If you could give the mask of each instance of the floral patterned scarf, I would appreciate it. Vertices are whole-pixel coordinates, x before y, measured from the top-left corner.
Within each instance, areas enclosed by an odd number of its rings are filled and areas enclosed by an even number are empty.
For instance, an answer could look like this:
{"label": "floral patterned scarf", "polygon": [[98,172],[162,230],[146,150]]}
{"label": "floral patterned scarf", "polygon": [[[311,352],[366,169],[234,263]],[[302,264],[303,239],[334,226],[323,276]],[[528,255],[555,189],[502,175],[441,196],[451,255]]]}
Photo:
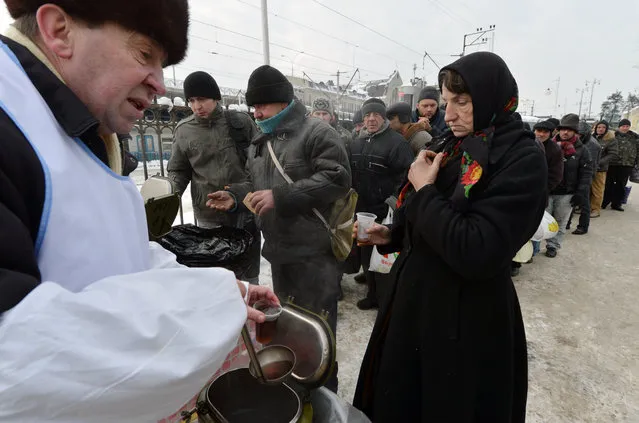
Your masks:
{"label": "floral patterned scarf", "polygon": [[[518,106],[518,89],[517,84],[504,61],[497,55],[487,52],[477,52],[463,57],[442,69],[454,71],[462,77],[469,91],[473,105],[473,120],[475,127],[481,129],[461,139],[455,137],[450,134],[447,138],[432,146],[434,152],[443,152],[445,156],[441,167],[446,166],[461,154],[460,173],[457,186],[451,197],[451,201],[462,210],[466,209],[473,189],[486,174],[495,128],[513,121],[513,114]],[[409,192],[410,187],[404,187],[397,204],[402,203]]]}

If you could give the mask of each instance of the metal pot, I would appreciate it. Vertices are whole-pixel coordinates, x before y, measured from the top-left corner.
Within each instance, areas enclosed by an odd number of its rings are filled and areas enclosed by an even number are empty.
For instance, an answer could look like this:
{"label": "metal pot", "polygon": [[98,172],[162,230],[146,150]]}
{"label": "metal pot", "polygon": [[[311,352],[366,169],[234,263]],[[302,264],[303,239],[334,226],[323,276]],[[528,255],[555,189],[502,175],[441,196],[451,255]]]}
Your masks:
{"label": "metal pot", "polygon": [[300,398],[297,393],[286,384],[274,385],[261,384],[252,376],[247,368],[242,368],[223,374],[201,392],[197,402],[196,409],[199,423],[224,423],[216,414],[218,413],[230,423],[251,423],[255,422],[268,423],[297,423],[302,415],[302,406]]}

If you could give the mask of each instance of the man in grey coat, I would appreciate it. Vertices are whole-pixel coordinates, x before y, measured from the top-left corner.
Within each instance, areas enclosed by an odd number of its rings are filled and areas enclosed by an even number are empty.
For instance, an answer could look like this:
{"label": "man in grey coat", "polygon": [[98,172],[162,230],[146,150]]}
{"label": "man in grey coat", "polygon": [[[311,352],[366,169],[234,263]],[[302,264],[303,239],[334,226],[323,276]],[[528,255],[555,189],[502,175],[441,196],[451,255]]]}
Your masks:
{"label": "man in grey coat", "polygon": [[246,151],[251,140],[258,132],[251,118],[247,114],[235,111],[225,111],[220,103],[221,95],[218,85],[212,76],[204,72],[196,72],[189,75],[184,82],[185,97],[189,102],[193,114],[179,122],[175,132],[171,158],[168,164],[168,174],[177,192],[182,195],[190,182],[194,214],[199,227],[210,228],[222,225],[245,229],[253,235],[254,239],[249,253],[250,261],[249,269],[242,274],[237,274],[238,278],[254,284],[258,284],[259,274],[261,237],[252,214],[245,209],[232,213],[221,212],[207,207],[207,194],[223,189],[229,185],[247,180],[248,174],[245,169]]}
{"label": "man in grey coat", "polygon": [[[233,184],[227,189],[210,194],[209,206],[219,210],[229,210],[246,202],[259,217],[258,221],[265,238],[263,255],[271,264],[274,291],[281,298],[294,297],[297,304],[317,313],[327,312],[329,326],[336,333],[339,284],[342,273],[333,254],[328,230],[312,210],[317,209],[327,220],[334,202],[347,194],[351,186],[351,174],[346,149],[337,132],[324,121],[306,116],[306,107],[295,98],[292,85],[278,69],[265,65],[256,69],[250,76],[246,93],[247,103],[255,108],[255,119],[262,132],[253,139],[248,151],[247,169],[250,173],[250,181]],[[286,174],[294,183],[288,183],[271,157],[270,148]],[[337,369],[326,387],[337,390]]]}

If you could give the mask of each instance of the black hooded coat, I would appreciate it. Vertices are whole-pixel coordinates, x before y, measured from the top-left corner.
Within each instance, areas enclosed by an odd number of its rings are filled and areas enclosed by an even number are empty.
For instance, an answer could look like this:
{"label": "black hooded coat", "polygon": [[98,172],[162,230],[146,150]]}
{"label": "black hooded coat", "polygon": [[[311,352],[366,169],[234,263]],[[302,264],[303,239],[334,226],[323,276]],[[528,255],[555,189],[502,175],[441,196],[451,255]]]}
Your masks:
{"label": "black hooded coat", "polygon": [[[547,169],[545,157],[530,133],[511,116],[516,108],[518,92],[516,82],[502,59],[491,53],[473,53],[446,67],[460,73],[469,89],[474,109],[474,127],[483,129],[462,139],[460,148],[482,166],[482,175],[466,196],[463,189],[466,178],[461,176],[462,155],[453,156],[440,170],[436,183],[406,197],[391,227],[391,245],[379,248],[381,252],[402,250],[391,272],[394,282],[392,292],[381,306],[361,368],[353,405],[366,413],[373,422],[474,422],[507,423],[524,421],[527,396],[527,351],[524,327],[518,299],[510,274],[510,261],[537,229],[546,205]],[[449,151],[460,141],[451,134],[430,147],[435,151]]]}

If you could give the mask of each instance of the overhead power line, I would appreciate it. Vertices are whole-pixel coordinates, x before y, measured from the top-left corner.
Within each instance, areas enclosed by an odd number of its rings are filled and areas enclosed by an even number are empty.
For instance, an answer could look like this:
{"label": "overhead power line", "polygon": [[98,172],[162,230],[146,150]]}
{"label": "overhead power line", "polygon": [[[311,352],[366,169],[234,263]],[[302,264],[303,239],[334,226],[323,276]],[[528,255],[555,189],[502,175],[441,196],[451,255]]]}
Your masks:
{"label": "overhead power line", "polygon": [[[191,35],[191,37],[219,45],[234,49],[256,55],[260,56],[264,53],[253,50],[243,48],[230,44],[224,43],[220,41],[216,41],[203,37],[195,35]],[[332,72],[327,70],[313,67],[305,65],[301,65],[305,68],[310,69],[316,71],[315,73],[330,76],[332,75]],[[286,60],[279,58],[272,58],[272,60],[276,60],[282,62],[286,62]],[[201,49],[194,48],[195,50],[202,51]]]}
{"label": "overhead power line", "polygon": [[436,0],[429,0],[433,3],[441,10],[452,19],[454,20],[459,19],[457,20],[462,20],[469,24],[469,26],[473,24],[462,16],[456,13],[450,9],[444,6],[440,1]]}
{"label": "overhead power line", "polygon": [[[277,47],[290,51],[298,53],[302,53],[310,57],[348,67],[349,68],[354,67],[350,64],[349,64],[313,54],[308,52],[299,50],[294,48],[271,42],[270,44]],[[191,19],[191,21],[215,28],[219,30],[227,32],[256,41],[263,41],[259,38],[240,33],[217,25],[195,19]],[[373,74],[384,76],[388,76],[387,74],[375,71],[368,69],[361,68],[359,69]]]}
{"label": "overhead power line", "polygon": [[310,0],[324,8],[360,26],[391,42],[408,50],[420,56],[422,55],[422,53],[395,40],[366,25],[324,4],[317,0]]}

